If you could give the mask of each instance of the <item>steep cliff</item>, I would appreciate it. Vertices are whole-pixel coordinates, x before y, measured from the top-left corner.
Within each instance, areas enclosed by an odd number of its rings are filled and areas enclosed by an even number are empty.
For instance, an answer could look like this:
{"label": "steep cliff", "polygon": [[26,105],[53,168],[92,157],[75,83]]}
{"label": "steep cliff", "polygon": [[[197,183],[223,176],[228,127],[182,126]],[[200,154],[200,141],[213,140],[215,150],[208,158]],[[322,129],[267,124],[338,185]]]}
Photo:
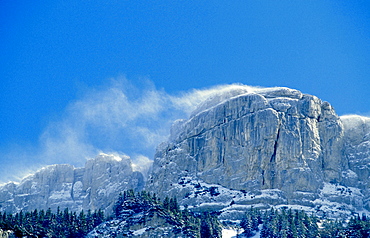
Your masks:
{"label": "steep cliff", "polygon": [[70,165],[53,165],[44,168],[32,175],[24,179],[18,184],[10,183],[0,188],[0,211],[4,211],[13,213],[21,210],[48,209],[56,210],[59,206],[62,209],[67,208],[74,211],[93,209],[104,209],[108,214],[112,212],[112,207],[120,192],[129,189],[141,190],[144,185],[143,175],[139,172],[132,170],[131,160],[125,156],[120,156],[101,154],[95,158],[87,161],[84,168],[75,168]]}
{"label": "steep cliff", "polygon": [[[146,187],[149,191],[155,191],[162,196],[177,196],[181,203],[197,209],[215,209],[224,211],[224,214],[236,212],[244,207],[257,206],[268,207],[269,205],[302,207],[311,211],[324,213],[342,211],[349,213],[363,208],[363,195],[358,188],[351,188],[345,171],[350,171],[348,161],[343,151],[344,129],[341,121],[330,104],[322,101],[315,96],[304,94],[296,90],[285,88],[255,89],[244,88],[242,86],[209,99],[199,106],[187,120],[180,120],[175,123],[168,143],[159,146],[155,158],[151,175],[148,180]],[[351,192],[344,192],[348,188]]]}

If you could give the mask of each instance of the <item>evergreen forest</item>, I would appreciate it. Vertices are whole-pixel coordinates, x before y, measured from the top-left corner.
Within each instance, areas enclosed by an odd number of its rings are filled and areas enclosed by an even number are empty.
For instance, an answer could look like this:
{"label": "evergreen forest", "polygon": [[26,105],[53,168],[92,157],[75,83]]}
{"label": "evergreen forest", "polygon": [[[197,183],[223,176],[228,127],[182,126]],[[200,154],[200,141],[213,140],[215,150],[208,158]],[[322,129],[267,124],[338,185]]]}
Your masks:
{"label": "evergreen forest", "polygon": [[32,212],[25,212],[21,211],[13,215],[13,214],[0,213],[0,229],[4,231],[12,231],[12,236],[19,237],[26,237],[30,238],[37,237],[51,237],[59,238],[78,237],[85,237],[85,235],[95,227],[105,221],[104,214],[100,209],[92,213],[89,209],[86,213],[83,210],[79,213],[71,212],[66,208],[63,212],[58,209],[54,214],[51,209],[45,210],[35,210]]}
{"label": "evergreen forest", "polygon": [[[136,193],[131,189],[120,194],[114,206],[112,216],[106,218],[102,210],[92,211],[71,212],[67,209],[62,210],[58,209],[54,214],[51,209],[28,212],[21,211],[15,214],[0,213],[0,236],[2,231],[11,231],[10,237],[36,237],[63,238],[84,237],[97,226],[103,222],[115,219],[125,220],[127,225],[121,234],[128,237],[132,236],[132,227],[137,225],[148,226],[157,219],[161,219],[172,227],[175,233],[184,235],[191,238],[213,238],[222,237],[222,227],[235,227],[235,224],[220,223],[215,212],[193,212],[186,208],[181,209],[176,199],[167,197],[162,200],[155,195],[144,191]],[[252,208],[246,212],[239,225],[239,232],[238,237],[253,237],[257,235],[268,238],[309,238],[320,237],[324,238],[339,237],[353,238],[370,237],[370,219],[365,215],[354,215],[347,221],[340,220],[320,219],[313,215],[309,215],[304,211],[288,209],[272,209],[265,211]]]}
{"label": "evergreen forest", "polygon": [[361,216],[357,215],[352,216],[348,221],[325,219],[319,219],[313,215],[309,215],[305,212],[301,210],[283,209],[272,209],[263,212],[256,209],[252,209],[246,212],[244,219],[240,223],[242,230],[240,237],[253,237],[258,232],[260,233],[260,237],[273,238],[314,238],[318,237],[325,238],[353,238],[370,237],[370,219],[364,215]]}

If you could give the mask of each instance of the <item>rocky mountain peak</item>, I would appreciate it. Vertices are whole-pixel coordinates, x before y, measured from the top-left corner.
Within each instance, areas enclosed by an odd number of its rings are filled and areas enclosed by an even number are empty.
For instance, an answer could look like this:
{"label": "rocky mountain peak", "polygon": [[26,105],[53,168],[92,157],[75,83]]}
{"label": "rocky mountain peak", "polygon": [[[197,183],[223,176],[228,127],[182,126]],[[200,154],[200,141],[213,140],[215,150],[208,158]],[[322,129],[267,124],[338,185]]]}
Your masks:
{"label": "rocky mountain peak", "polygon": [[[160,195],[175,196],[186,205],[195,207],[213,203],[217,209],[224,208],[237,197],[241,196],[239,203],[257,206],[276,205],[303,205],[312,209],[322,206],[320,199],[324,199],[329,183],[338,186],[346,185],[347,180],[342,172],[348,170],[348,162],[343,154],[344,130],[342,122],[330,104],[312,95],[304,94],[297,90],[286,88],[254,88],[240,86],[208,99],[195,110],[188,119],[177,121],[172,128],[169,142],[159,147],[155,156],[152,173],[148,180],[147,189],[151,191],[158,191]],[[215,191],[228,191],[215,196]],[[261,197],[261,192],[270,195]]]}

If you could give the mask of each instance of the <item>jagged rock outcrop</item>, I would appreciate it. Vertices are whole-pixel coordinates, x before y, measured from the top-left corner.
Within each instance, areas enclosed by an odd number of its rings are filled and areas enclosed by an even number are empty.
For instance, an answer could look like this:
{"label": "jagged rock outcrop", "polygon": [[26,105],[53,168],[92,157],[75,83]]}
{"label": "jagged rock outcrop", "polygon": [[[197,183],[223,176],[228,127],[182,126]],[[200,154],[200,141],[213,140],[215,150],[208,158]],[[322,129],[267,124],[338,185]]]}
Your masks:
{"label": "jagged rock outcrop", "polygon": [[142,217],[147,216],[147,214],[136,214],[136,218],[125,219],[127,220],[116,219],[106,222],[99,226],[91,232],[85,237],[90,238],[98,238],[121,237],[138,237],[142,238],[163,237],[174,238],[183,237],[187,237],[180,229],[169,222],[164,218],[156,214],[149,218],[145,222],[141,221]]}
{"label": "jagged rock outcrop", "polygon": [[[344,129],[341,121],[330,104],[322,101],[315,96],[304,94],[296,90],[285,88],[255,89],[251,91],[249,87],[240,86],[225,93],[211,98],[198,107],[188,120],[178,120],[171,132],[170,141],[158,147],[151,174],[146,185],[147,190],[156,192],[163,196],[176,196],[182,204],[195,208],[201,206],[211,209],[226,210],[233,206],[237,211],[242,205],[255,206],[282,205],[303,206],[316,212],[337,211],[344,210],[349,212],[363,208],[363,194],[359,189],[353,188],[350,194],[342,192],[338,195],[336,191],[345,190],[348,186],[348,176],[342,173],[346,171],[350,172],[347,158],[344,154]],[[337,202],[343,198],[344,205]]]}
{"label": "jagged rock outcrop", "polygon": [[62,209],[67,208],[72,211],[102,209],[109,214],[112,212],[112,207],[119,193],[128,189],[133,189],[140,191],[144,185],[144,180],[143,176],[140,172],[132,170],[131,160],[126,156],[119,156],[113,155],[101,154],[94,159],[88,160],[83,168],[75,168],[70,165],[52,165],[44,168],[32,175],[24,179],[18,184],[10,183],[0,188],[0,211],[5,211],[9,213],[38,209],[46,209],[50,208],[55,211],[59,207]]}
{"label": "jagged rock outcrop", "polygon": [[176,204],[171,199],[171,208],[164,206],[164,204],[154,196],[152,196],[144,191],[136,195],[133,191],[129,191],[120,197],[115,205],[115,216],[112,220],[102,223],[87,235],[87,237],[95,238],[112,237],[140,237],[144,238],[159,237],[185,237],[192,238],[199,237],[199,219],[197,219],[188,212],[181,212]]}

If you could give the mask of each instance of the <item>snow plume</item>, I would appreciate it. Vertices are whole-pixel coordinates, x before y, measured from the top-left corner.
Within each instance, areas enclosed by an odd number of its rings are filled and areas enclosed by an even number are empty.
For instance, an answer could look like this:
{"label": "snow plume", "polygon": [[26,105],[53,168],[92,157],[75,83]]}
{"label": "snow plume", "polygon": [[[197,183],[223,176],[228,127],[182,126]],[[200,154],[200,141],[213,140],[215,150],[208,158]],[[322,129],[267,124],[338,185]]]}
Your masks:
{"label": "snow plume", "polygon": [[160,89],[156,88],[151,81],[147,80],[137,86],[131,81],[121,77],[115,79],[111,79],[107,85],[96,88],[86,90],[82,97],[70,104],[57,120],[50,122],[40,137],[38,144],[26,147],[21,145],[13,148],[2,155],[8,158],[9,164],[3,165],[0,169],[2,175],[0,181],[19,180],[19,176],[25,175],[45,165],[67,163],[79,167],[84,166],[86,159],[94,157],[101,152],[112,152],[120,154],[126,154],[132,158],[134,169],[146,173],[149,169],[156,147],[162,142],[168,140],[171,124],[177,119],[188,118],[194,110],[202,110],[233,96],[248,92],[253,92],[262,88],[235,84],[231,85],[224,85],[203,89],[195,89],[175,95],[171,95]]}
{"label": "snow plume", "polygon": [[142,173],[146,179],[148,176],[149,171],[153,162],[153,160],[151,160],[147,157],[143,155],[134,155],[132,159],[132,163],[133,171],[138,171]]}
{"label": "snow plume", "polygon": [[220,85],[209,88],[203,89],[194,89],[189,92],[183,93],[182,95],[171,98],[176,107],[182,108],[188,115],[195,114],[200,111],[217,104],[230,97],[250,92],[254,92],[262,88],[256,87],[248,86],[240,84],[232,84],[230,85]]}

